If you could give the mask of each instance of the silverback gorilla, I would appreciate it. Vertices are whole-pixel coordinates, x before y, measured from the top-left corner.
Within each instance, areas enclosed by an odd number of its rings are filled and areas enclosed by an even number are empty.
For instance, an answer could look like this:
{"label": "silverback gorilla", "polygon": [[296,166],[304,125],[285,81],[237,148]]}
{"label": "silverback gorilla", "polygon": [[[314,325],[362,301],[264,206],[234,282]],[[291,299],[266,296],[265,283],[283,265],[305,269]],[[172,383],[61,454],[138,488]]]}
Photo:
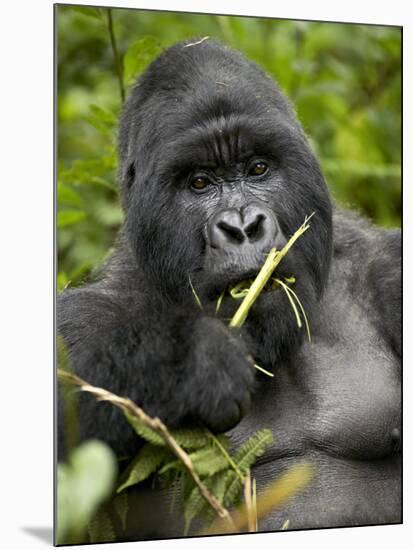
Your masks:
{"label": "silverback gorilla", "polygon": [[[401,388],[401,256],[400,231],[380,229],[351,213],[333,207],[321,170],[290,104],[269,76],[241,55],[211,40],[176,44],[159,56],[139,79],[124,107],[119,130],[120,184],[125,220],[114,252],[92,283],[63,292],[58,298],[58,329],[69,348],[75,372],[89,382],[130,398],[171,427],[201,423],[216,432],[227,432],[237,445],[259,428],[271,428],[275,441],[254,468],[259,490],[303,457],[313,464],[316,474],[311,486],[260,522],[260,530],[279,530],[287,518],[292,529],[401,522]],[[227,321],[240,303],[227,296],[217,317],[215,313],[217,298],[228,286],[257,274],[271,246],[281,248],[312,211],[311,229],[299,239],[280,265],[278,276],[295,276],[294,289],[303,304],[311,326],[312,342],[308,343],[282,290],[267,291],[258,298],[240,332],[229,329]],[[105,441],[120,455],[135,455],[141,443],[117,409],[82,393],[80,400],[81,439],[96,437]],[[169,520],[153,495],[155,524],[151,526],[149,504],[143,511],[147,525],[134,538],[180,536],[179,519]],[[275,375],[271,379],[254,369],[251,359]],[[203,305],[202,311],[193,298],[191,282]],[[59,456],[64,456],[60,417]]]}

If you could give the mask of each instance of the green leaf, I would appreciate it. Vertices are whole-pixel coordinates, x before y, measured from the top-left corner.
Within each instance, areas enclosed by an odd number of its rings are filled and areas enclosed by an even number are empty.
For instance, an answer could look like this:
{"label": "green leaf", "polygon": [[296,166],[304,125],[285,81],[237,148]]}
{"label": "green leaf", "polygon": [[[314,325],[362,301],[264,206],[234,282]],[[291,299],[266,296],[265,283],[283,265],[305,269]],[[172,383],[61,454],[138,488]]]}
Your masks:
{"label": "green leaf", "polygon": [[94,205],[93,216],[100,224],[106,227],[111,227],[120,225],[124,219],[123,212],[119,204],[113,202],[105,199],[100,200],[96,200]]}
{"label": "green leaf", "polygon": [[112,127],[117,124],[117,115],[111,111],[105,109],[100,106],[93,104],[89,106],[91,112],[93,116],[97,118],[106,124]]}
{"label": "green leaf", "polygon": [[189,455],[192,461],[195,470],[199,476],[211,476],[217,472],[226,468],[228,468],[229,465],[225,457],[217,447],[207,447]]}
{"label": "green leaf", "polygon": [[112,134],[117,123],[117,116],[110,111],[96,105],[91,104],[89,107],[89,115],[84,118],[99,131],[105,134]]}
{"label": "green leaf", "polygon": [[205,429],[201,428],[190,428],[186,429],[177,429],[170,432],[176,440],[179,445],[186,449],[198,449],[203,447],[207,445],[211,445],[211,439],[208,433]]}
{"label": "green leaf", "polygon": [[243,484],[239,477],[233,470],[229,470],[226,474],[224,483],[225,485],[225,492],[224,496],[223,503],[225,507],[230,507],[238,503],[242,488],[243,488]]}
{"label": "green leaf", "polygon": [[149,36],[138,40],[129,47],[124,57],[124,78],[127,85],[131,84],[135,79],[146,67],[161,51],[160,45],[157,39]]}
{"label": "green leaf", "polygon": [[58,292],[60,292],[67,286],[70,281],[69,277],[68,276],[64,271],[60,271],[57,276],[57,288]]}
{"label": "green leaf", "polygon": [[57,474],[57,537],[59,545],[72,541],[79,541],[88,523],[100,505],[111,493],[115,479],[117,467],[115,455],[108,446],[98,440],[90,440],[76,448],[71,454],[68,463],[59,463]]}
{"label": "green leaf", "polygon": [[[208,447],[190,454],[189,455],[195,470],[199,476],[210,476],[223,469],[228,468],[228,463],[226,459],[219,449],[214,447]],[[172,469],[184,470],[185,468],[181,460],[174,460],[167,463],[159,472],[159,474],[163,474]]]}
{"label": "green leaf", "polygon": [[[185,520],[184,535],[188,533],[191,523],[195,517],[204,517],[210,519],[216,518],[216,513],[202,495],[197,486],[193,486],[193,488],[184,502],[184,516]],[[227,479],[226,472],[221,471],[215,474],[211,477],[203,481],[208,489],[220,503],[222,503]]]}
{"label": "green leaf", "polygon": [[94,18],[99,19],[103,18],[102,17],[101,8],[97,8],[85,6],[70,6],[72,10],[76,12],[85,16]]}
{"label": "green leaf", "polygon": [[121,482],[116,491],[119,493],[129,486],[136,484],[148,478],[151,474],[155,472],[162,463],[169,459],[172,455],[171,451],[165,447],[161,447],[149,444],[145,444],[122,476]]}
{"label": "green leaf", "polygon": [[182,472],[180,479],[180,492],[182,501],[185,502],[188,498],[194,486],[194,482],[192,478],[186,470]]}
{"label": "green leaf", "polygon": [[127,529],[126,528],[126,523],[128,511],[129,509],[128,494],[127,492],[123,492],[119,494],[114,498],[113,503],[114,508],[120,518],[123,530]]}
{"label": "green leaf", "polygon": [[161,446],[166,446],[166,443],[162,437],[155,431],[148,427],[140,420],[134,416],[125,411],[124,410],[124,415],[132,427],[138,435],[150,443],[154,445]]}
{"label": "green leaf", "polygon": [[[247,472],[259,456],[262,456],[268,446],[272,443],[273,439],[272,432],[268,429],[264,429],[255,433],[243,444],[239,448],[236,452],[233,458],[239,469],[244,474]],[[243,485],[238,475],[233,470],[228,472],[226,482],[226,487],[224,500],[224,504],[226,507],[233,506],[238,500]]]}
{"label": "green leaf", "polygon": [[202,514],[208,504],[200,492],[198,486],[194,486],[188,498],[185,503],[184,508],[184,517],[185,521],[184,532],[184,536],[187,535],[192,521],[195,517]]}
{"label": "green leaf", "polygon": [[95,543],[110,542],[116,541],[116,536],[115,531],[109,516],[105,511],[99,511],[92,520],[88,523],[88,530],[90,541],[91,543]]}
{"label": "green leaf", "polygon": [[258,457],[262,456],[268,446],[273,442],[273,438],[271,430],[267,429],[262,429],[253,434],[248,440],[241,445],[234,455],[234,459],[241,472],[246,473]]}
{"label": "green leaf", "polygon": [[58,368],[64,370],[68,372],[72,372],[71,363],[69,352],[66,344],[62,336],[58,333],[56,343],[57,350],[56,348],[57,354],[57,364]]}
{"label": "green leaf", "polygon": [[85,183],[103,187],[115,192],[116,193],[118,193],[118,188],[114,183],[110,182],[105,179],[101,177],[96,176],[93,176],[89,177],[87,182],[82,182]]}
{"label": "green leaf", "polygon": [[63,184],[64,183],[59,183],[57,189],[57,195],[58,205],[63,204],[73,206],[82,207],[82,199],[78,193],[73,189],[67,185]]}
{"label": "green leaf", "polygon": [[[211,445],[211,439],[208,432],[202,428],[184,429],[169,430],[171,434],[179,445],[185,449],[198,449],[207,445]],[[166,444],[163,438],[156,432],[148,427],[140,420],[126,412],[124,412],[125,416],[136,432],[145,440],[154,445],[166,446]],[[222,441],[226,441],[223,438]]]}
{"label": "green leaf", "polygon": [[80,222],[86,219],[86,213],[82,211],[76,210],[66,210],[58,212],[57,218],[57,223],[59,228],[70,226]]}

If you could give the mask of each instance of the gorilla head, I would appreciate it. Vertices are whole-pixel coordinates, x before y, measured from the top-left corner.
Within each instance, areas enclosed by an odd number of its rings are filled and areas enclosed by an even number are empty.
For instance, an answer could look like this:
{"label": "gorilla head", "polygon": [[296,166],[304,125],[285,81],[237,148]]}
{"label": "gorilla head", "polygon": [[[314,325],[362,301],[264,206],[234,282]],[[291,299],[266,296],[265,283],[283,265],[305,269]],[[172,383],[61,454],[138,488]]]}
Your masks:
{"label": "gorilla head", "polygon": [[[136,84],[125,106],[120,129],[121,183],[128,239],[150,287],[172,303],[191,299],[190,279],[204,304],[213,303],[224,289],[257,273],[271,247],[281,248],[309,214],[315,211],[310,230],[296,244],[280,265],[278,276],[294,275],[296,282],[294,287],[308,314],[323,291],[328,276],[332,243],[331,206],[327,189],[318,164],[310,149],[303,132],[288,102],[270,78],[240,55],[210,40],[198,44],[179,43],[156,59]],[[276,289],[260,297],[248,322],[261,344],[266,327],[276,328],[280,348],[296,340],[298,335],[294,316],[283,293]],[[238,304],[224,299],[223,316],[230,316]]]}

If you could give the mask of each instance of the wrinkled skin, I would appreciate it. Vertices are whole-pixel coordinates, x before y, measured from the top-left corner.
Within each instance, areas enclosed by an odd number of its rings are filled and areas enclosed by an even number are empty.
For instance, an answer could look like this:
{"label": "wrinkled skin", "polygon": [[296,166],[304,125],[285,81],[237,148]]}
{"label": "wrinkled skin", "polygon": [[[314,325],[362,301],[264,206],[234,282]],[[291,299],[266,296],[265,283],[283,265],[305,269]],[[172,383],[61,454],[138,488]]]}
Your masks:
{"label": "wrinkled skin", "polygon": [[[315,478],[309,487],[261,521],[260,530],[278,530],[287,518],[291,529],[401,522],[400,439],[400,370],[401,334],[400,233],[376,228],[353,214],[333,209],[323,175],[289,103],[273,82],[256,66],[240,55],[209,40],[189,47],[180,42],[160,56],[141,77],[125,105],[120,126],[120,187],[126,219],[114,253],[95,281],[78,289],[66,290],[58,299],[58,329],[68,343],[75,371],[87,381],[133,399],[150,414],[158,416],[172,427],[202,423],[217,432],[227,431],[237,445],[259,428],[271,427],[275,442],[253,469],[259,490],[290,466],[304,459],[314,464]],[[294,246],[277,269],[277,277],[295,276],[294,286],[311,322],[312,344],[298,327],[285,293],[277,290],[261,294],[240,331],[228,329],[227,322],[239,303],[226,296],[217,317],[214,309],[221,290],[257,273],[272,245],[280,249],[312,211],[311,228]],[[140,443],[118,410],[85,394],[80,397],[81,438],[98,437],[109,443],[119,454],[133,456]],[[153,490],[144,502],[145,524],[128,533],[131,539],[181,535],[180,518],[168,519],[167,495],[159,498]],[[64,457],[63,422],[59,420],[59,457]],[[275,374],[271,379],[253,369],[253,361]],[[200,310],[191,291],[190,280],[204,307]]]}

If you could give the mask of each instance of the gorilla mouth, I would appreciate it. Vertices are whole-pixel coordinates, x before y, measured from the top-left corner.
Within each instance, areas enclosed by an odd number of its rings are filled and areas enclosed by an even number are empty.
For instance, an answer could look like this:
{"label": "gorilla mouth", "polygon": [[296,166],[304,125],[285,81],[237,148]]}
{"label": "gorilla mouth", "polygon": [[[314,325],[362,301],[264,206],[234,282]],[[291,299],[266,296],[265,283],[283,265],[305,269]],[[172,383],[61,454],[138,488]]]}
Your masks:
{"label": "gorilla mouth", "polygon": [[[231,297],[237,299],[243,298],[255,280],[260,271],[258,266],[252,269],[245,270],[235,269],[231,265],[232,269],[225,269],[221,272],[210,273],[208,278],[210,282],[205,281],[210,290],[211,296],[219,296],[223,294]],[[260,293],[267,294],[279,290],[282,286],[279,281],[286,284],[291,284],[295,283],[295,278],[293,275],[292,263],[289,258],[284,258],[284,266],[279,266],[270,278]]]}
{"label": "gorilla mouth", "polygon": [[[239,282],[229,288],[229,293],[233,298],[238,299],[245,297],[257,276],[252,277],[240,280]],[[275,291],[281,289],[280,279],[275,277],[271,277],[262,290],[261,293],[267,293]],[[284,278],[284,282],[291,283],[296,282],[294,277]]]}

